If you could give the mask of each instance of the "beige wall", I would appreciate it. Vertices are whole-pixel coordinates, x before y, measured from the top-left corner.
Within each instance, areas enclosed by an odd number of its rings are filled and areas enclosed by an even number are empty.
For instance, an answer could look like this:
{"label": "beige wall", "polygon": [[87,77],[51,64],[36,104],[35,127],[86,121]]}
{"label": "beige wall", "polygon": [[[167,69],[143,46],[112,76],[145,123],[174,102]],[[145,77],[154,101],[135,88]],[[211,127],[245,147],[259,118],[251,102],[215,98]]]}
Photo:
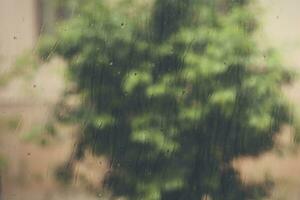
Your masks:
{"label": "beige wall", "polygon": [[16,56],[20,54],[26,50],[28,50],[35,46],[36,40],[38,36],[38,29],[37,4],[37,0],[0,0],[0,73],[7,70],[12,63]]}
{"label": "beige wall", "polygon": [[262,5],[264,10],[263,29],[265,31],[267,39],[263,42],[268,42],[271,46],[275,47],[282,55],[285,63],[289,66],[295,68],[300,71],[300,10],[300,0],[258,0]]}

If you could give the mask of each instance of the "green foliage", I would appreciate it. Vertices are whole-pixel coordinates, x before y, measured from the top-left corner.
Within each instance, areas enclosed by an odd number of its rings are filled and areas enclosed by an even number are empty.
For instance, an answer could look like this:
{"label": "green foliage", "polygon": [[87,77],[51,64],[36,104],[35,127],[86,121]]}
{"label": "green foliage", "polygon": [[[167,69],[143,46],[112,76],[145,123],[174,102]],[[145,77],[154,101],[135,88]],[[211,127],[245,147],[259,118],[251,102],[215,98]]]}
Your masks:
{"label": "green foliage", "polygon": [[6,158],[1,155],[0,156],[0,174],[1,172],[1,171],[7,167],[7,162],[8,162]]}
{"label": "green foliage", "polygon": [[0,127],[4,130],[9,129],[7,130],[11,130],[13,131],[17,129],[20,124],[21,118],[19,116],[15,116],[10,118],[5,117],[1,117],[0,120]]}
{"label": "green foliage", "polygon": [[[257,25],[256,19],[247,6],[248,1],[242,0],[155,0],[151,11],[143,11],[149,16],[141,17],[141,12],[134,13],[123,11],[130,6],[123,2],[122,9],[117,6],[110,10],[102,0],[79,1],[78,14],[61,25],[55,38],[41,44],[41,56],[46,58],[54,52],[67,60],[73,81],[77,83],[78,90],[83,100],[81,111],[76,112],[78,117],[76,121],[82,124],[84,132],[81,136],[77,149],[77,158],[82,158],[84,149],[90,149],[93,153],[108,156],[114,171],[106,178],[106,186],[113,191],[115,196],[124,196],[132,200],[179,200],[184,199],[197,200],[207,195],[214,199],[238,200],[243,199],[258,199],[265,192],[244,186],[240,181],[237,172],[231,167],[231,160],[242,155],[256,155],[271,148],[273,144],[273,138],[283,124],[292,122],[286,102],[281,93],[280,86],[291,78],[290,74],[282,69],[275,57],[259,50],[252,36]],[[259,59],[265,55],[267,59]]]}
{"label": "green foliage", "polygon": [[25,132],[21,135],[21,139],[26,142],[32,142],[42,146],[48,145],[51,141],[52,138],[56,136],[56,130],[54,125],[53,122],[48,122],[47,124],[43,125],[39,125],[32,127],[30,131]]}
{"label": "green foliage", "polygon": [[34,73],[38,68],[38,58],[37,60],[36,56],[32,55],[31,52],[26,52],[17,58],[14,64],[11,69],[6,72],[1,74],[0,77],[0,87],[2,87],[9,83],[12,80],[18,77],[20,77],[30,79]]}

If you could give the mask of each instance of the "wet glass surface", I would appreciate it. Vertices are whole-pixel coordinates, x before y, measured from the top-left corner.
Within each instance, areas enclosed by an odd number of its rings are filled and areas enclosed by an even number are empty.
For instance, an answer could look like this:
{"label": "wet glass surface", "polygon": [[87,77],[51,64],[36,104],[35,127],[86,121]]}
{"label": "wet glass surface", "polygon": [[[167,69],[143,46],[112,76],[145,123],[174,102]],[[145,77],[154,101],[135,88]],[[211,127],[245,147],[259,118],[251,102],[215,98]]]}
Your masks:
{"label": "wet glass surface", "polygon": [[210,200],[283,199],[296,200],[300,198],[299,181],[296,170],[299,165],[298,140],[298,96],[299,39],[297,1],[210,0],[83,0],[66,0],[62,1],[32,0],[25,2],[18,0],[0,0],[0,24],[3,30],[0,35],[0,200],[60,200],[65,199],[92,200],[96,199],[111,200]]}

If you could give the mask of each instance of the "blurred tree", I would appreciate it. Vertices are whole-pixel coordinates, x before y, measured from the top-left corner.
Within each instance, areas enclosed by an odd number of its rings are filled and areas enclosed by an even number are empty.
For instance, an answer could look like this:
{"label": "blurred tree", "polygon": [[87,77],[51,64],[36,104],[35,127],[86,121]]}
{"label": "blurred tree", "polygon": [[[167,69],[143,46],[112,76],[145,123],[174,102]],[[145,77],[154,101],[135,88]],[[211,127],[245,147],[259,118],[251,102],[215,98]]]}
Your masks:
{"label": "blurred tree", "polygon": [[88,1],[76,1],[79,5],[75,15],[59,27],[56,38],[45,38],[40,48],[40,53],[43,58],[47,58],[54,52],[65,58],[69,64],[71,79],[77,83],[77,88],[83,99],[82,107],[69,116],[76,122],[82,124],[83,130],[77,147],[76,158],[81,159],[86,148],[98,155],[106,155],[110,160],[112,170],[106,180],[106,186],[113,191],[115,196],[124,196],[132,200],[180,200],[185,199],[198,200],[207,196],[213,199],[239,200],[244,199],[258,199],[263,192],[240,182],[238,175],[231,165],[233,159],[242,155],[256,155],[271,148],[273,144],[273,138],[283,124],[291,122],[286,102],[282,96],[280,86],[290,79],[290,74],[282,69],[277,59],[271,51],[263,52],[256,46],[253,35],[258,23],[248,6],[248,0],[155,0],[151,9],[133,9],[128,6],[139,6],[139,1],[122,1],[114,6],[108,6],[104,1],[90,0]]}

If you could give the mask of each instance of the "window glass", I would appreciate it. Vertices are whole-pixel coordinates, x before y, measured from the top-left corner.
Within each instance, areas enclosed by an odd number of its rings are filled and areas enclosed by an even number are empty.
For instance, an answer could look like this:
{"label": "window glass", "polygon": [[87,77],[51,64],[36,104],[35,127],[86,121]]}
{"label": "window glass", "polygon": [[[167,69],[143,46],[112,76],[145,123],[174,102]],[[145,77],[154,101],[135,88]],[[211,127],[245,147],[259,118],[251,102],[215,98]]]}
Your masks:
{"label": "window glass", "polygon": [[300,40],[298,24],[300,17],[298,10],[300,3],[295,0],[257,0],[71,0],[0,0],[0,9],[0,199],[27,200],[96,200],[222,200],[283,199],[296,200],[300,198],[299,190],[300,182],[296,170],[300,160],[298,148],[298,125],[299,83],[297,75],[299,66]]}

